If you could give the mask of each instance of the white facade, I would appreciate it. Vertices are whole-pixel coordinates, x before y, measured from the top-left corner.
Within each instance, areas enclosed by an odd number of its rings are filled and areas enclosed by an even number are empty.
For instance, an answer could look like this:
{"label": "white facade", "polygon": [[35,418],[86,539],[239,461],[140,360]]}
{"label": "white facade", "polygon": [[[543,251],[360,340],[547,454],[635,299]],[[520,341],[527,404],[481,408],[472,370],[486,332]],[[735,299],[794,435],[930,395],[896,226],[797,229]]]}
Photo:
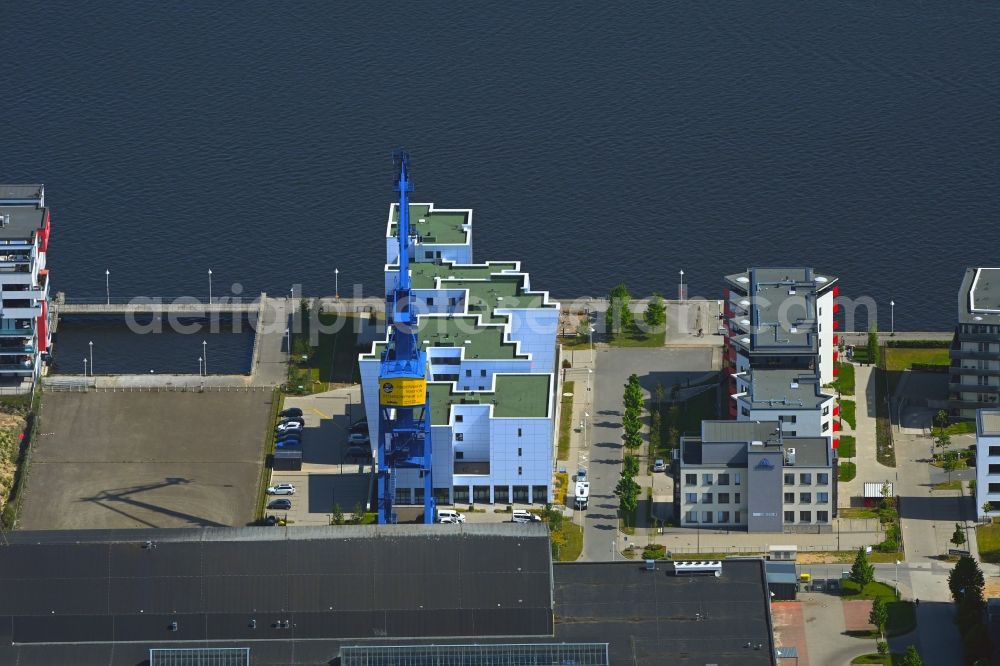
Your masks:
{"label": "white facade", "polygon": [[[977,415],[976,476],[976,511],[980,519],[1000,515],[1000,409],[979,409]],[[982,509],[988,501],[991,505],[991,511],[987,515]]]}
{"label": "white facade", "polygon": [[[415,226],[411,270],[415,310],[422,330],[433,332],[419,340],[428,357],[427,377],[432,406],[433,483],[439,504],[552,502],[556,396],[556,336],[559,318],[559,303],[550,302],[547,292],[531,292],[529,277],[516,262],[472,263],[471,210],[435,209],[432,204],[411,204],[411,223]],[[370,424],[379,422],[378,379],[382,342],[374,343],[371,352],[359,356],[364,406]],[[390,296],[398,278],[398,240],[394,235],[398,204],[392,204],[386,234],[385,294]],[[417,470],[396,471],[396,504],[423,503],[423,482]],[[509,385],[527,376],[531,391],[510,391]],[[465,242],[428,242],[447,233],[450,241],[458,234],[465,234]],[[448,325],[456,322],[473,324],[454,334]],[[437,213],[447,214],[450,227],[432,216]],[[489,337],[485,345],[477,336]],[[450,335],[433,334],[447,329]]]}

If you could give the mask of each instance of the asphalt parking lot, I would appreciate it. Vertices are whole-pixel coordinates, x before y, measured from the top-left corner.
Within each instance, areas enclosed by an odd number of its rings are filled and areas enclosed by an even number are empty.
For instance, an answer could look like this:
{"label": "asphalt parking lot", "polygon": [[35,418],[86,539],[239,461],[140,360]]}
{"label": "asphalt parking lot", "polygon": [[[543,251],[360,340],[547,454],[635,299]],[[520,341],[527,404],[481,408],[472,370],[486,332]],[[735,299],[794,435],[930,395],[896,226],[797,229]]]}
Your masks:
{"label": "asphalt parking lot", "polygon": [[18,522],[19,529],[98,529],[211,526],[242,526],[254,520],[256,494],[263,458],[264,437],[272,396],[272,392],[160,392],[144,393],[102,392],[74,393],[47,392],[43,399],[39,435],[31,452],[27,487]]}

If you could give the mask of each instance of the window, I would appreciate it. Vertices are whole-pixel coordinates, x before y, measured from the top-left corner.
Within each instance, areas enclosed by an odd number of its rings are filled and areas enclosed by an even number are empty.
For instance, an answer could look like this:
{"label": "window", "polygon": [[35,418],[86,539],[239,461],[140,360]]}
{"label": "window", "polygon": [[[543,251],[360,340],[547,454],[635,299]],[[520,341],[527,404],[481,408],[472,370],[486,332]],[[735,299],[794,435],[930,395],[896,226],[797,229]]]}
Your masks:
{"label": "window", "polygon": [[782,432],[783,436],[790,437],[796,437],[797,435],[797,431],[793,430],[783,430]]}
{"label": "window", "polygon": [[464,433],[458,432],[459,433],[455,433],[455,441],[464,441]]}
{"label": "window", "polygon": [[817,485],[829,485],[829,473],[817,473]]}
{"label": "window", "polygon": [[[741,503],[741,493],[735,493],[734,496],[734,503],[739,504]],[[736,522],[739,522],[738,518]]]}
{"label": "window", "polygon": [[1000,483],[989,483],[988,492],[993,493],[1000,493]]}
{"label": "window", "polygon": [[434,255],[432,251],[425,251],[424,256],[425,259],[432,259]]}
{"label": "window", "polygon": [[471,371],[470,369],[466,369],[465,372],[465,376],[467,377],[471,377]]}
{"label": "window", "polygon": [[740,524],[742,522],[741,517],[741,512],[739,511],[735,511],[734,514],[734,518],[733,522],[736,524]]}
{"label": "window", "polygon": [[817,503],[825,504],[829,502],[829,493],[825,492],[817,492]]}
{"label": "window", "polygon": [[456,414],[455,419],[456,422],[460,423],[464,421],[464,416],[460,414]]}
{"label": "window", "polygon": [[510,492],[509,486],[502,486],[498,485],[494,487],[494,502],[498,504],[504,504],[509,503],[509,498]]}
{"label": "window", "polygon": [[830,411],[830,407],[829,406],[825,406],[822,411],[822,415],[825,416],[829,415]]}
{"label": "window", "polygon": [[1000,456],[1000,446],[990,446],[989,449],[989,455],[992,456]]}
{"label": "window", "polygon": [[487,376],[487,372],[485,369],[481,369],[480,372],[480,377],[485,377]]}
{"label": "window", "polygon": [[704,485],[713,485],[713,474],[703,474],[702,477],[702,481]]}
{"label": "window", "polygon": [[738,486],[741,485],[741,473],[737,472],[735,473],[734,474],[734,485]]}
{"label": "window", "polygon": [[432,297],[428,297],[426,300],[428,306],[430,306],[434,305],[434,298]]}
{"label": "window", "polygon": [[783,423],[789,423],[793,424],[797,422],[797,416],[793,415],[786,415],[784,416],[779,416],[779,420]]}
{"label": "window", "polygon": [[825,432],[829,430],[830,424],[827,420],[826,422],[823,422],[821,430]]}
{"label": "window", "polygon": [[713,521],[713,512],[703,512],[702,517],[702,522],[710,525]]}
{"label": "window", "polygon": [[800,485],[812,485],[812,473],[801,473],[799,477]]}
{"label": "window", "polygon": [[729,524],[729,519],[730,513],[727,511],[718,511],[716,517],[718,524]]}
{"label": "window", "polygon": [[784,502],[787,503],[794,503],[795,499],[794,498],[794,493],[792,492],[787,492],[785,493],[784,494]]}
{"label": "window", "polygon": [[730,497],[729,493],[718,493],[718,503],[723,504],[728,504],[730,501]]}
{"label": "window", "polygon": [[1000,464],[989,464],[988,474],[1000,474]]}
{"label": "window", "polygon": [[455,451],[455,460],[460,460],[464,459],[464,452],[460,451]]}
{"label": "window", "polygon": [[523,473],[523,468],[519,466],[518,469],[518,474],[520,477]]}
{"label": "window", "polygon": [[516,454],[520,457],[523,455],[522,448],[520,447],[518,447],[518,454]]}
{"label": "window", "polygon": [[701,497],[701,503],[712,503],[713,501],[713,497],[712,493],[703,493]]}
{"label": "window", "polygon": [[685,475],[685,485],[697,485],[697,475],[689,473]]}
{"label": "window", "polygon": [[794,485],[795,481],[794,474],[792,473],[784,473],[784,485]]}
{"label": "window", "polygon": [[795,513],[794,511],[784,511],[784,523],[794,523],[794,519]]}
{"label": "window", "polygon": [[685,514],[685,523],[697,523],[697,512],[693,511],[686,511]]}
{"label": "window", "polygon": [[817,522],[822,523],[829,523],[829,513],[826,511],[817,511]]}
{"label": "window", "polygon": [[698,498],[697,493],[685,493],[685,502],[689,504],[694,504],[698,503]]}
{"label": "window", "polygon": [[803,492],[799,494],[799,502],[803,504],[808,504],[812,502],[812,494],[808,492]]}
{"label": "window", "polygon": [[750,412],[748,408],[742,406],[741,411],[741,415],[746,417],[750,416]]}
{"label": "window", "polygon": [[518,437],[522,437],[522,428],[518,428],[517,435]]}
{"label": "window", "polygon": [[799,516],[800,522],[805,523],[810,523],[812,520],[812,511],[800,511]]}
{"label": "window", "polygon": [[721,486],[728,486],[730,483],[730,475],[727,473],[720,473],[717,478],[717,484]]}

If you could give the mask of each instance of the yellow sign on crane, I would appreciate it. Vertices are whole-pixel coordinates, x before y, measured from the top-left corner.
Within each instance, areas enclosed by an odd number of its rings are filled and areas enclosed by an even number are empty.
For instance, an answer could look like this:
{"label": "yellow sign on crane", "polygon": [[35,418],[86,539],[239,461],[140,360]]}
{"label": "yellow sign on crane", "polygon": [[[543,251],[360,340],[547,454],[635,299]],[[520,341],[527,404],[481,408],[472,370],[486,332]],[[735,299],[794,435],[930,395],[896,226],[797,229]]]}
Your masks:
{"label": "yellow sign on crane", "polygon": [[393,378],[379,378],[379,402],[381,406],[400,407],[410,407],[423,406],[426,402],[426,379],[421,377],[393,377]]}

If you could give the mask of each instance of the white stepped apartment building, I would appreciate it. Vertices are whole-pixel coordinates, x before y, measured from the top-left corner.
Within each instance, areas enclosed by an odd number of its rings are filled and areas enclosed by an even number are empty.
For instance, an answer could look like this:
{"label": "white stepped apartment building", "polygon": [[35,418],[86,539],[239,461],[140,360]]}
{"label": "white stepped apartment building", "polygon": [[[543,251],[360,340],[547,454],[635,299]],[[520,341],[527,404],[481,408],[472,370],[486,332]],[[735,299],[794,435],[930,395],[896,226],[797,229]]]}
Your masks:
{"label": "white stepped apartment building", "polygon": [[958,299],[958,319],[950,351],[951,365],[949,383],[949,407],[950,415],[957,418],[975,418],[978,408],[992,408],[1000,406],[1000,268],[966,268]]}
{"label": "white stepped apartment building", "polygon": [[[529,275],[521,270],[519,262],[472,263],[472,210],[435,209],[433,204],[411,204],[411,277],[415,309],[418,314],[418,338],[428,357],[428,388],[431,404],[434,493],[439,504],[494,503],[551,503],[557,379],[556,337],[560,305],[550,301],[547,292],[532,291]],[[378,423],[378,365],[386,341],[380,341],[359,358],[364,406],[369,423]],[[385,296],[389,297],[398,272],[399,246],[397,236],[398,203],[391,204],[386,236]],[[399,469],[396,478],[396,504],[423,504],[423,490],[418,470]]]}
{"label": "white stepped apartment building", "polygon": [[52,345],[49,306],[49,278],[46,258],[51,227],[49,210],[45,205],[44,185],[0,185],[0,383],[6,386],[16,386],[28,389],[40,373]]}
{"label": "white stepped apartment building", "polygon": [[[835,418],[840,413],[832,391],[824,393],[821,387],[833,382],[837,374],[838,323],[834,317],[840,306],[834,301],[839,296],[838,277],[818,274],[810,267],[770,267],[752,269],[726,277],[724,318],[726,329],[723,370],[729,377],[730,417],[740,420],[783,420],[786,430],[802,436],[834,437],[839,425]],[[835,449],[840,440],[832,440]]]}
{"label": "white stepped apartment building", "polygon": [[[976,511],[980,519],[1000,515],[1000,409],[978,409],[977,418],[976,473]],[[986,502],[991,503],[991,510],[988,515],[982,509]]]}

